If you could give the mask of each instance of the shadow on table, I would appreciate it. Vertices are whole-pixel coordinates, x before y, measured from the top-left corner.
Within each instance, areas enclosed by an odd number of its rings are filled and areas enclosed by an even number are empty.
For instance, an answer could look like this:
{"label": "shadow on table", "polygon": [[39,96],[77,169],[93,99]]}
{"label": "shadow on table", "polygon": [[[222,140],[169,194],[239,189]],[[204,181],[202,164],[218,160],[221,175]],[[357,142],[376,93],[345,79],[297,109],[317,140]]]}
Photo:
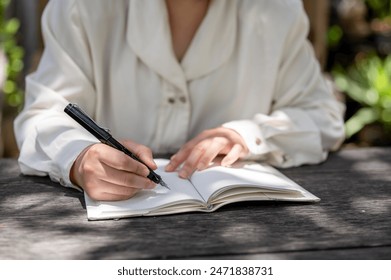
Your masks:
{"label": "shadow on table", "polygon": [[[194,213],[155,217],[143,217],[118,220],[87,222],[82,193],[62,187],[46,178],[19,176],[18,171],[2,172],[0,184],[3,193],[0,199],[0,209],[3,217],[0,226],[0,242],[6,241],[21,251],[26,259],[36,258],[43,259],[179,259],[184,258],[203,259],[234,258],[286,259],[391,259],[391,225],[389,218],[391,214],[391,151],[382,149],[364,149],[359,152],[346,150],[330,156],[329,160],[323,164],[315,166],[307,166],[283,170],[285,174],[322,199],[320,203],[309,203],[252,202],[229,205],[211,214]],[[5,257],[13,258],[14,254],[10,253]]]}

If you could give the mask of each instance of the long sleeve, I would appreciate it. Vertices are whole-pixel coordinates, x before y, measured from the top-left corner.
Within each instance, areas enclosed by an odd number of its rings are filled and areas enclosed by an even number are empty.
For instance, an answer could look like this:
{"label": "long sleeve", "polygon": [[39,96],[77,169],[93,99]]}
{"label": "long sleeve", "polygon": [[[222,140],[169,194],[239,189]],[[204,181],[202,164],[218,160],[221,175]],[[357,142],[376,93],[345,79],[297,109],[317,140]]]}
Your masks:
{"label": "long sleeve", "polygon": [[249,158],[263,160],[279,167],[287,167],[318,163],[326,159],[328,152],[341,144],[344,136],[343,121],[344,106],[334,98],[331,87],[322,76],[320,68],[306,37],[308,29],[308,22],[301,5],[296,5],[290,11],[294,20],[285,41],[277,74],[270,114],[257,114],[251,119],[228,122],[224,126],[235,130],[243,136],[250,150]]}
{"label": "long sleeve", "polygon": [[212,1],[207,14],[182,62],[178,63],[173,54],[168,20],[164,1],[50,0],[42,20],[45,50],[37,71],[26,79],[26,92],[25,107],[14,123],[20,154],[19,161],[23,174],[47,175],[64,185],[71,186],[69,171],[75,159],[85,147],[98,141],[62,111],[69,101],[76,103],[101,125],[109,127],[116,138],[129,139],[151,148],[154,153],[161,154],[175,153],[181,146],[204,130],[223,125],[232,128],[242,135],[250,150],[249,158],[263,160],[275,165],[285,167],[319,162],[325,159],[328,151],[338,145],[343,137],[342,110],[322,76],[306,37],[308,26],[300,0]]}
{"label": "long sleeve", "polygon": [[[15,132],[20,152],[19,161],[22,173],[32,175],[50,175],[51,179],[67,186],[72,186],[69,177],[69,172],[74,160],[83,149],[97,140],[87,133],[62,111],[69,101],[77,102],[91,114],[94,114],[94,89],[91,80],[90,58],[89,53],[76,9],[77,1],[61,1],[51,0],[48,5],[42,19],[43,33],[46,47],[41,62],[37,71],[26,78],[26,95],[24,109],[15,121]],[[71,28],[63,28],[69,24]]]}

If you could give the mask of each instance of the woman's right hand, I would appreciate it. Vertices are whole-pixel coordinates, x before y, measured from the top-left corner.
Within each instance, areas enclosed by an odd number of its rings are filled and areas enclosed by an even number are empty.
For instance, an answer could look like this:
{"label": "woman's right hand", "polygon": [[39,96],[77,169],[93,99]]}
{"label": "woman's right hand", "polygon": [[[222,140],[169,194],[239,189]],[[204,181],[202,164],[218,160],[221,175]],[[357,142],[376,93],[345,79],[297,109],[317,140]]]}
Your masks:
{"label": "woman's right hand", "polygon": [[[121,151],[104,144],[98,143],[90,146],[83,150],[74,162],[70,172],[70,178],[72,183],[79,186],[84,189],[91,198],[95,200],[104,200],[108,201],[123,200],[127,199],[135,195],[139,191],[143,189],[152,189],[157,185],[147,178],[149,171],[147,167],[126,155]],[[135,154],[152,169],[156,169],[157,167],[153,160],[152,153],[150,149],[142,145],[129,141],[123,141],[122,144]]]}

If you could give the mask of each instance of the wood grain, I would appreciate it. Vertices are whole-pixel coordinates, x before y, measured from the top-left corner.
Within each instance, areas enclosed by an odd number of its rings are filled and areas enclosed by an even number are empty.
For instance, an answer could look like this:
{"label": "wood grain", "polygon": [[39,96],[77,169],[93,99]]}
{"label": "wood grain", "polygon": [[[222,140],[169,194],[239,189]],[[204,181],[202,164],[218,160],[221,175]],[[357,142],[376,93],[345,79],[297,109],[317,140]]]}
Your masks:
{"label": "wood grain", "polygon": [[15,160],[0,159],[0,259],[224,259],[228,258],[257,259],[391,259],[391,253],[391,156],[391,148],[369,148],[367,149],[345,150],[331,155],[328,161],[320,165],[282,170],[285,174],[322,199],[319,203],[312,204],[271,202],[264,203],[254,202],[242,203],[226,206],[214,213],[192,213],[166,216],[87,222],[83,194],[75,190],[65,188],[45,177],[22,176]]}

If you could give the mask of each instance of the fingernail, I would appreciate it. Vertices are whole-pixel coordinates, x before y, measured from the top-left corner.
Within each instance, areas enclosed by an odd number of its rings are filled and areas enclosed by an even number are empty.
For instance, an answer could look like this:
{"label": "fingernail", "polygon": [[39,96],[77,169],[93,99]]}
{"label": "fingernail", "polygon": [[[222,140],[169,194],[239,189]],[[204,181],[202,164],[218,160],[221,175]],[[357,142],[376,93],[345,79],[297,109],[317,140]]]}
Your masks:
{"label": "fingernail", "polygon": [[173,167],[171,163],[170,163],[166,165],[165,170],[165,171],[169,172],[173,171]]}
{"label": "fingernail", "polygon": [[200,171],[205,169],[207,167],[203,164],[199,163],[197,166],[197,170],[199,170]]}
{"label": "fingernail", "polygon": [[187,179],[188,178],[188,174],[185,170],[181,170],[178,175],[180,175],[178,176],[184,179]]}
{"label": "fingernail", "polygon": [[227,167],[231,167],[232,165],[231,161],[223,160],[222,160],[220,164],[222,165],[220,166]]}

